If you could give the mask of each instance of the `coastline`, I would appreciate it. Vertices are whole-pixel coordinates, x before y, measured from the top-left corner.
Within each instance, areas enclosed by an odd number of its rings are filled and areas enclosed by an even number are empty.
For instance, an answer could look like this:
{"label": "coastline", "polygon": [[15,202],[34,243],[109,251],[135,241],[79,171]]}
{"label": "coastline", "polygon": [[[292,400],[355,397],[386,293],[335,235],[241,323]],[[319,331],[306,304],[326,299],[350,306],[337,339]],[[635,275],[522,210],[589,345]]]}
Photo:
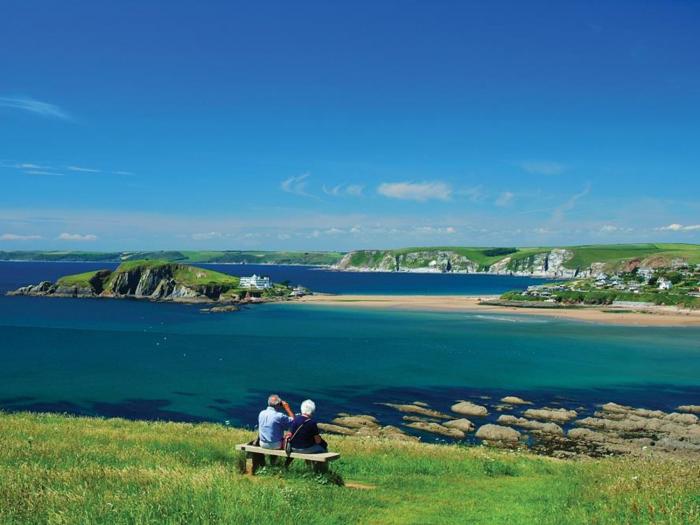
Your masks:
{"label": "coastline", "polygon": [[670,327],[681,327],[700,326],[700,311],[683,310],[673,307],[659,306],[633,310],[626,308],[609,306],[593,307],[589,306],[576,308],[557,308],[517,307],[481,304],[482,301],[496,300],[499,296],[475,296],[449,295],[441,296],[419,295],[356,295],[352,294],[330,295],[319,294],[303,297],[296,301],[297,304],[313,304],[327,306],[344,306],[348,307],[439,312],[499,313],[542,316],[570,320],[619,325]]}

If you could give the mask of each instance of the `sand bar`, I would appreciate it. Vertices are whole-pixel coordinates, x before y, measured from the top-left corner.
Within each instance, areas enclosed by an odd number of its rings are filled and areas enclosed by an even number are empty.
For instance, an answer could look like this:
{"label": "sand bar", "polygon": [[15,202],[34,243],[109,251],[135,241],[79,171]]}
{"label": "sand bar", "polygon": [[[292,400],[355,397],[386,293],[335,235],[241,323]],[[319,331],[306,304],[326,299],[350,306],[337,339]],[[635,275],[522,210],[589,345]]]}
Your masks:
{"label": "sand bar", "polygon": [[600,307],[556,308],[523,308],[480,304],[484,301],[497,300],[498,296],[459,296],[455,295],[441,296],[417,295],[334,295],[318,294],[301,298],[298,303],[361,308],[393,309],[398,310],[500,313],[523,315],[534,315],[599,323],[640,326],[700,326],[700,311],[680,309],[675,307],[657,306],[634,309],[608,306]]}

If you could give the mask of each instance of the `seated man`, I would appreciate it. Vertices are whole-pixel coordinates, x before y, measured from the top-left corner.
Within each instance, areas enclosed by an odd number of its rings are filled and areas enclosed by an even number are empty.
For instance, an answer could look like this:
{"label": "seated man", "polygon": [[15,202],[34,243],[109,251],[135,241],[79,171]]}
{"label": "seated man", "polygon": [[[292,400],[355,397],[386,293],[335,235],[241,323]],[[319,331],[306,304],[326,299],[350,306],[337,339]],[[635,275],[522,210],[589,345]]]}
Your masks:
{"label": "seated man", "polygon": [[315,403],[311,400],[305,400],[301,405],[301,415],[296,416],[292,422],[290,431],[292,434],[291,443],[293,452],[308,453],[320,453],[327,452],[327,443],[321,438],[317,424],[312,418],[316,410]]}
{"label": "seated man", "polygon": [[[290,424],[294,420],[294,415],[291,410],[288,403],[284,401],[276,394],[271,394],[268,399],[268,407],[259,413],[258,423],[260,446],[267,449],[281,449],[283,446],[283,441],[284,431],[289,428]],[[286,414],[283,413],[283,409]]]}

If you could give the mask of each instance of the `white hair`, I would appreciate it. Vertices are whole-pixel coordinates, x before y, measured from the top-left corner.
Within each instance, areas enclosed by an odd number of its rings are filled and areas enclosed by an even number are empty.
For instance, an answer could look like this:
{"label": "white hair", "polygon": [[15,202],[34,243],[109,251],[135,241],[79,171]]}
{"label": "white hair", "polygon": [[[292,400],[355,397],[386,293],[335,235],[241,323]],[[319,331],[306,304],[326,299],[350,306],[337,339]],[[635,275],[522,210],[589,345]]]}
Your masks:
{"label": "white hair", "polygon": [[280,405],[281,403],[281,398],[276,394],[271,394],[268,398],[268,406],[272,407],[276,407]]}
{"label": "white hair", "polygon": [[303,401],[301,405],[301,413],[305,415],[312,416],[313,416],[316,410],[316,406],[314,402],[312,400],[308,399],[304,401]]}

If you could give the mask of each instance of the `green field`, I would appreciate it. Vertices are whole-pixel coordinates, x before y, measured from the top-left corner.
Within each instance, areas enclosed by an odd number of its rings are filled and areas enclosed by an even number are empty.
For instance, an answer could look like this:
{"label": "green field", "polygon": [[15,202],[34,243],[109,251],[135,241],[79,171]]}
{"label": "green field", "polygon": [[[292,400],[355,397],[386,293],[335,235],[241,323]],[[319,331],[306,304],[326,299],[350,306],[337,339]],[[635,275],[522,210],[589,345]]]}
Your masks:
{"label": "green field", "polygon": [[351,523],[386,524],[462,524],[469,523],[538,524],[697,523],[700,519],[700,463],[682,460],[611,458],[597,460],[565,461],[535,456],[525,452],[501,451],[489,448],[395,442],[349,437],[327,437],[332,449],[343,454],[328,476],[310,474],[303,464],[294,464],[288,472],[267,468],[253,479],[238,472],[240,458],[232,447],[251,438],[251,432],[210,424],[153,423],[81,418],[42,414],[0,414],[0,524],[176,523],[189,524],[219,523],[340,524]]}

